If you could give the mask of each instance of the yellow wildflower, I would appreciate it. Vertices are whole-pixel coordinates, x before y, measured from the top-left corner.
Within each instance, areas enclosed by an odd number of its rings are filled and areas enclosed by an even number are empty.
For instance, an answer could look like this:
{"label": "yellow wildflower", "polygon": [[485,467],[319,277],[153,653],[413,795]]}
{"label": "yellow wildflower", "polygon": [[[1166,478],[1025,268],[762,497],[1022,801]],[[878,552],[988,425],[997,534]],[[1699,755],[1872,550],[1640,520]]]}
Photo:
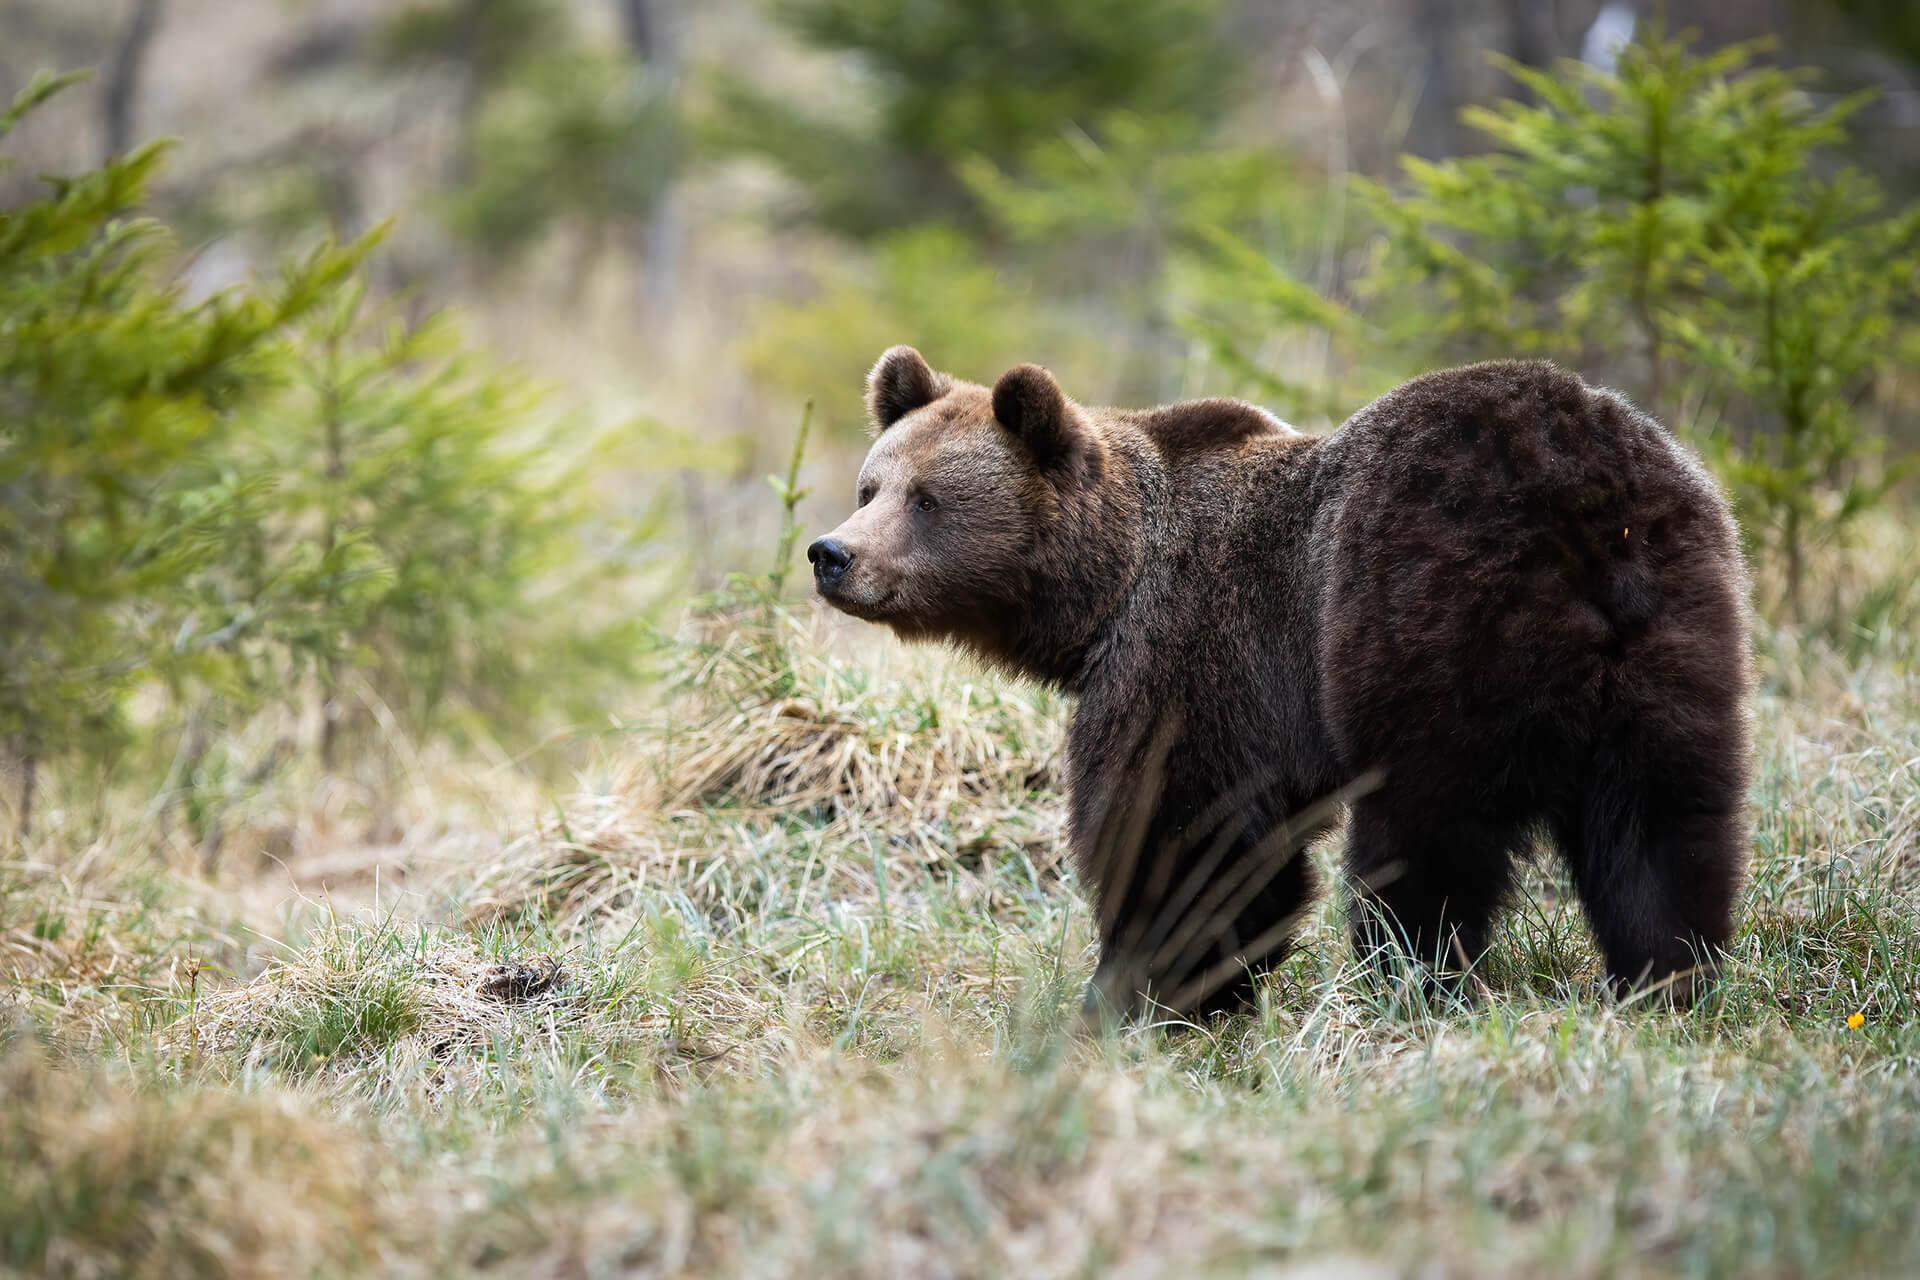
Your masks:
{"label": "yellow wildflower", "polygon": [[1857,1030],[1865,1023],[1865,1014],[1862,1012],[1856,1012],[1847,1017],[1847,1026],[1851,1029]]}

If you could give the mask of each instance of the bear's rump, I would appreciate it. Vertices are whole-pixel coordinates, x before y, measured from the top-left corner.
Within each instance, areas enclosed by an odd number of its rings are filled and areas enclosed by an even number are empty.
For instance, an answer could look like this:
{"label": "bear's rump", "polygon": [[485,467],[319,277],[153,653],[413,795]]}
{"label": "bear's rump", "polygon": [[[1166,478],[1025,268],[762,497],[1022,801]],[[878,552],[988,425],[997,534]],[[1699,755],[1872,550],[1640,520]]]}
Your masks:
{"label": "bear's rump", "polygon": [[1369,432],[1372,466],[1348,466],[1353,488],[1324,510],[1318,663],[1330,735],[1351,769],[1423,756],[1486,757],[1489,779],[1574,769],[1592,736],[1677,690],[1698,689],[1696,669],[1739,643],[1737,602],[1728,595],[1725,562],[1736,554],[1721,526],[1719,503],[1655,425],[1589,392],[1571,421],[1564,401],[1536,417],[1432,415],[1417,430]]}

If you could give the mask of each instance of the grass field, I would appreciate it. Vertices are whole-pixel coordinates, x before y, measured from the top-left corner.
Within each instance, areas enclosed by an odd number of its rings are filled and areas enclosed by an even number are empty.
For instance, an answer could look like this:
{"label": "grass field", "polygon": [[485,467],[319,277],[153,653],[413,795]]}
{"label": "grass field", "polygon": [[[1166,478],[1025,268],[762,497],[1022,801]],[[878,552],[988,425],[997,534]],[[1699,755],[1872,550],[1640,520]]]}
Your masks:
{"label": "grass field", "polygon": [[1085,1036],[1075,1018],[1092,957],[1088,912],[1062,856],[1058,700],[798,610],[787,622],[704,626],[670,702],[612,737],[572,794],[549,795],[505,769],[405,751],[392,815],[340,780],[285,777],[243,807],[215,863],[158,829],[145,798],[48,821],[0,861],[0,1263],[19,1273],[88,1276],[421,1274],[648,1275],[1899,1275],[1920,1273],[1920,643],[1913,539],[1889,522],[1852,559],[1847,626],[1760,630],[1753,874],[1736,952],[1718,992],[1686,1015],[1602,998],[1591,944],[1550,863],[1536,870],[1468,1001],[1432,1008],[1361,978],[1330,902],[1252,1016]]}

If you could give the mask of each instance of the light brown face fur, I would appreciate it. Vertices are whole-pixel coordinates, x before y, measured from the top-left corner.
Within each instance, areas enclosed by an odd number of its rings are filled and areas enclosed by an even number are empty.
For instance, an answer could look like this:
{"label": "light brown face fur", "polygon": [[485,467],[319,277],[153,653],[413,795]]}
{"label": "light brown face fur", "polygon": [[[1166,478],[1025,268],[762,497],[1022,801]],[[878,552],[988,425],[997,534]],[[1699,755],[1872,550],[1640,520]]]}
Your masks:
{"label": "light brown face fur", "polygon": [[[995,629],[1003,615],[1027,601],[1027,570],[1039,526],[1051,505],[1049,487],[1027,445],[997,420],[988,389],[930,374],[916,353],[898,348],[884,355],[870,380],[869,400],[879,434],[858,476],[855,512],[811,549],[822,599],[852,616],[888,624],[905,637],[968,637]],[[838,577],[823,572],[819,552],[829,542],[852,558]]]}

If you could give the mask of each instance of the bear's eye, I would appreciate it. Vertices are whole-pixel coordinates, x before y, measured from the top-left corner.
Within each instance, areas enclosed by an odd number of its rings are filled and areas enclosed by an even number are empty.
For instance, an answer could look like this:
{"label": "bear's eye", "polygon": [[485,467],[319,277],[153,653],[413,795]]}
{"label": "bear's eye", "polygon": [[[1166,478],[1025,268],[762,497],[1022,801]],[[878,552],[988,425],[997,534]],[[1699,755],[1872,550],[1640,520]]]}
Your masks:
{"label": "bear's eye", "polygon": [[932,497],[925,495],[921,495],[917,500],[916,505],[919,510],[923,512],[930,512],[936,509],[937,505],[936,501]]}
{"label": "bear's eye", "polygon": [[875,495],[875,488],[871,485],[864,485],[858,490],[857,499],[857,505],[863,507],[869,503]]}

